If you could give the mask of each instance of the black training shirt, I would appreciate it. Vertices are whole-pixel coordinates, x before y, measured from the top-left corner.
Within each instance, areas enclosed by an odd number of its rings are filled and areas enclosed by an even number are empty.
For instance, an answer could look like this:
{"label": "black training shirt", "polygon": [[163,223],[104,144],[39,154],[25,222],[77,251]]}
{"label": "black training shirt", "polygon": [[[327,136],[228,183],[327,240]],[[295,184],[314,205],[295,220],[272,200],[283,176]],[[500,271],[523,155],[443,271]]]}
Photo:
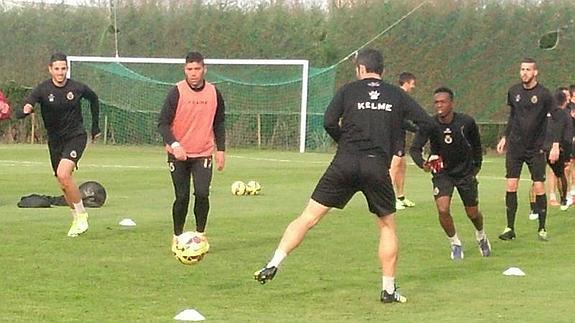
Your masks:
{"label": "black training shirt", "polygon": [[338,143],[337,153],[351,153],[372,154],[390,158],[394,152],[397,140],[401,137],[403,120],[412,120],[424,133],[434,127],[432,119],[425,110],[400,88],[375,78],[369,78],[349,83],[338,90],[328,107],[324,116],[324,126],[329,135]]}
{"label": "black training shirt", "polygon": [[[573,129],[572,118],[570,112],[567,108],[562,109],[558,107],[552,111],[551,126],[557,133],[559,137],[559,143],[560,149],[566,156],[570,156],[572,152],[573,134],[574,136]],[[546,150],[550,150],[552,143],[546,140],[545,145]]]}
{"label": "black training shirt", "polygon": [[85,84],[69,79],[63,87],[57,87],[50,79],[41,83],[35,88],[32,91],[24,101],[24,105],[28,103],[34,106],[37,102],[41,108],[41,113],[48,136],[50,140],[67,139],[82,134],[86,133],[83,124],[81,109],[81,99],[87,99],[90,103],[92,119],[92,135],[100,134],[99,125],[99,105],[98,96]]}
{"label": "black training shirt", "polygon": [[[466,176],[476,174],[480,169],[482,162],[482,149],[480,136],[478,128],[473,118],[465,114],[454,112],[453,120],[447,124],[440,122],[437,115],[434,119],[441,133],[439,145],[440,149],[438,154],[442,157],[444,167],[442,171],[455,178],[462,178]],[[428,135],[418,132],[415,137],[410,149],[410,155],[419,168],[423,168],[424,160],[422,156],[423,148],[429,139]]]}
{"label": "black training shirt", "polygon": [[505,133],[507,142],[510,149],[533,151],[542,150],[546,135],[551,136],[548,140],[552,142],[558,142],[557,133],[552,129],[547,129],[548,122],[547,121],[555,107],[554,101],[549,90],[539,83],[534,87],[530,89],[525,89],[521,83],[513,86],[508,90],[507,103],[510,108],[510,112]]}

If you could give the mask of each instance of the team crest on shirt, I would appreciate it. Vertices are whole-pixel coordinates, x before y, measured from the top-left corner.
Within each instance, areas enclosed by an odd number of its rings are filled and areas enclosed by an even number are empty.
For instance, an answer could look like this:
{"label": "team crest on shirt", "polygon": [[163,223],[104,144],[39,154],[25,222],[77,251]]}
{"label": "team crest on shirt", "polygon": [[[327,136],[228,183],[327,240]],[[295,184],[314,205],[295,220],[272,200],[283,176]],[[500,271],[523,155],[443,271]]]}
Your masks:
{"label": "team crest on shirt", "polygon": [[515,97],[515,101],[518,102],[519,102],[521,98],[520,94],[517,94]]}
{"label": "team crest on shirt", "polygon": [[71,101],[72,100],[74,99],[74,95],[73,92],[71,92],[71,91],[67,93],[66,98]]}
{"label": "team crest on shirt", "polygon": [[380,86],[380,82],[377,82],[373,81],[367,84],[370,87],[378,87]]}
{"label": "team crest on shirt", "polygon": [[70,153],[70,157],[72,158],[76,158],[77,156],[77,152],[74,150],[73,149]]}
{"label": "team crest on shirt", "polygon": [[538,97],[535,95],[534,94],[531,98],[531,102],[534,104],[536,104],[538,101]]}
{"label": "team crest on shirt", "polygon": [[452,135],[451,137],[452,131],[451,132],[450,128],[446,128],[443,133],[444,133],[444,142],[447,144],[451,144],[453,141]]}
{"label": "team crest on shirt", "polygon": [[380,94],[378,91],[370,91],[369,94],[371,100],[377,100],[379,98]]}
{"label": "team crest on shirt", "polygon": [[48,96],[48,101],[50,102],[54,102],[55,98],[55,97],[51,92]]}

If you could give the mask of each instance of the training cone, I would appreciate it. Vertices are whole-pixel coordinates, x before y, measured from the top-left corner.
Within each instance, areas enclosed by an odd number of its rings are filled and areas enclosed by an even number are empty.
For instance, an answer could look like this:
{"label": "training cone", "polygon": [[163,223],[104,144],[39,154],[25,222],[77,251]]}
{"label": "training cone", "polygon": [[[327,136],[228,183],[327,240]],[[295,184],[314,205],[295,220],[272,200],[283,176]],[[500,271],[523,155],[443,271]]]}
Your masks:
{"label": "training cone", "polygon": [[206,320],[204,316],[194,309],[187,309],[177,314],[174,318],[175,320],[186,321],[201,321]]}
{"label": "training cone", "polygon": [[525,273],[519,268],[515,267],[511,267],[509,268],[503,272],[503,275],[510,276],[525,276]]}

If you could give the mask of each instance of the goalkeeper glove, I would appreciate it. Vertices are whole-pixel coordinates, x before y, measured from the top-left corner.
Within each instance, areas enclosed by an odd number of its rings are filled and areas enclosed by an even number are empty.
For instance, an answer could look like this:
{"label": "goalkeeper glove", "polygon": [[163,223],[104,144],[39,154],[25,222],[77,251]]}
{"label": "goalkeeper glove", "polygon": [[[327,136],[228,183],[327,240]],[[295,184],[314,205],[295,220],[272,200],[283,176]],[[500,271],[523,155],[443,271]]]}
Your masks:
{"label": "goalkeeper glove", "polygon": [[431,171],[434,175],[442,170],[443,170],[443,161],[441,156],[437,155],[430,155],[427,160],[424,164],[424,168]]}

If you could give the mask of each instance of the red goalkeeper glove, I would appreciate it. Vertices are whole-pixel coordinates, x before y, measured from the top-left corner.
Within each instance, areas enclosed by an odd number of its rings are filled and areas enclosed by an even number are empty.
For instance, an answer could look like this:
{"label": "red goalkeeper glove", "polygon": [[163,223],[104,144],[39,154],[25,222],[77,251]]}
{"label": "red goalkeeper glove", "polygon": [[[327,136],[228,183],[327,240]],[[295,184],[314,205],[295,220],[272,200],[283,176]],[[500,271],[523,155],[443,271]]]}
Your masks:
{"label": "red goalkeeper glove", "polygon": [[443,161],[440,155],[430,155],[427,160],[424,164],[424,168],[431,171],[434,175],[442,170],[443,170]]}

